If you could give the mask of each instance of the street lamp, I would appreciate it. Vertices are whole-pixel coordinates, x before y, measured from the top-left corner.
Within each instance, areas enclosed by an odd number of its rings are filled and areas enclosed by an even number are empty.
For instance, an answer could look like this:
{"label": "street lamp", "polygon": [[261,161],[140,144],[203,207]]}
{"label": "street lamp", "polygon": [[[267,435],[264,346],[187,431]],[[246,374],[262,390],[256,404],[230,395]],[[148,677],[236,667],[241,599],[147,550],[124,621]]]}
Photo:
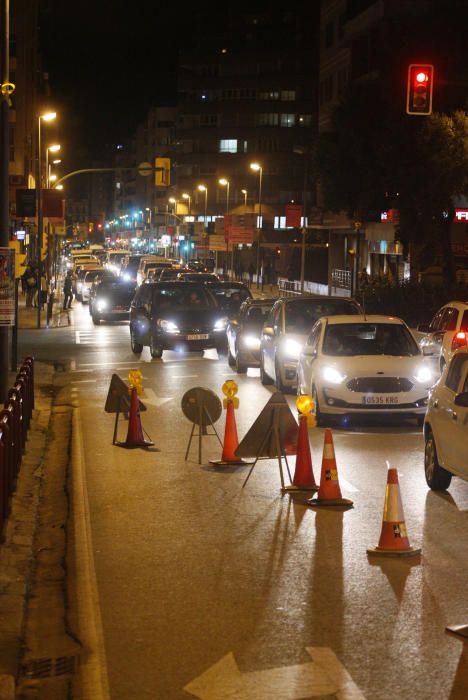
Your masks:
{"label": "street lamp", "polygon": [[250,164],[250,168],[254,171],[259,173],[258,205],[258,219],[259,225],[257,245],[257,263],[256,267],[257,281],[257,289],[259,288],[260,266],[260,252],[262,232],[262,216],[261,212],[262,200],[262,178],[263,170],[262,166],[258,163],[255,162]]}
{"label": "street lamp", "polygon": [[198,186],[198,190],[205,193],[204,215],[204,220],[205,228],[206,230],[207,222],[207,198],[208,190],[206,186],[201,184],[199,185]]}
{"label": "street lamp", "polygon": [[248,193],[246,189],[242,189],[241,191],[244,196],[244,213],[246,213],[247,207],[247,195]]}
{"label": "street lamp", "polygon": [[46,149],[46,188],[48,188],[50,183],[50,172],[49,153],[55,153],[59,151],[60,151],[61,147],[58,143],[50,146],[49,145]]}
{"label": "street lamp", "polygon": [[41,121],[48,122],[54,120],[57,116],[55,112],[48,112],[38,116],[38,140],[37,163],[37,181],[36,185],[37,193],[37,219],[38,223],[37,228],[37,297],[38,301],[37,308],[37,328],[40,328],[41,320],[41,297],[40,293],[41,289],[41,257],[43,234],[43,217],[41,197],[42,179],[41,146]]}
{"label": "street lamp", "polygon": [[191,211],[191,195],[187,193],[183,193],[182,196],[182,198],[188,200],[188,214],[190,217]]}
{"label": "street lamp", "polygon": [[229,201],[230,183],[226,178],[222,178],[218,180],[219,184],[226,187],[226,214],[228,214],[229,210]]}

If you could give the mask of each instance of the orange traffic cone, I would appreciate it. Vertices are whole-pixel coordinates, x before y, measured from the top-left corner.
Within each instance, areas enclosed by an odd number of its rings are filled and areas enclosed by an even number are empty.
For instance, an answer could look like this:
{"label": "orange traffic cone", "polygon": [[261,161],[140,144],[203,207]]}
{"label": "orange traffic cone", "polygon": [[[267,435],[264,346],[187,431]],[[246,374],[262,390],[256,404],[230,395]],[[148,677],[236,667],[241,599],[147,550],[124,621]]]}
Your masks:
{"label": "orange traffic cone", "polygon": [[308,415],[299,415],[299,428],[298,432],[296,456],[295,472],[292,484],[285,487],[285,491],[295,491],[300,490],[317,491],[318,487],[315,481],[312,465],[312,461],[308,431]]}
{"label": "orange traffic cone", "polygon": [[321,473],[320,486],[316,497],[307,500],[307,504],[313,506],[353,506],[353,500],[343,498],[340,489],[336,462],[333,443],[332,432],[328,427],[325,431]]}
{"label": "orange traffic cone", "polygon": [[121,447],[131,448],[144,447],[148,447],[154,445],[153,442],[145,440],[139,410],[139,403],[137,391],[136,387],[132,387],[129,416],[129,423],[126,441],[124,442],[117,442],[116,444]]}
{"label": "orange traffic cone", "polygon": [[376,547],[367,549],[367,553],[374,554],[407,555],[413,555],[421,553],[421,549],[415,549],[409,545],[399,485],[397,468],[389,468],[388,473],[383,516],[382,528],[379,543]]}
{"label": "orange traffic cone", "polygon": [[236,423],[234,408],[234,404],[232,399],[227,399],[225,404],[226,408],[226,420],[223,447],[222,456],[220,460],[210,460],[210,463],[214,465],[245,464],[249,463],[236,456],[235,452],[239,444]]}

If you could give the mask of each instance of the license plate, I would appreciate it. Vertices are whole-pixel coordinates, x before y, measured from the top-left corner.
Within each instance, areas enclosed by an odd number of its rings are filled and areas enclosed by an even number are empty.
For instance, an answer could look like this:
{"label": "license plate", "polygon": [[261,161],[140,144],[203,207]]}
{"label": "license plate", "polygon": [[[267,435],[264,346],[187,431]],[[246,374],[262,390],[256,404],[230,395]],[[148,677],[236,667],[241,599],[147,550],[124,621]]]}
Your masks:
{"label": "license plate", "polygon": [[362,396],[362,403],[365,405],[397,405],[399,402],[399,398],[396,396]]}
{"label": "license plate", "polygon": [[193,335],[187,335],[187,340],[205,340],[209,338],[209,335],[207,334],[195,334]]}

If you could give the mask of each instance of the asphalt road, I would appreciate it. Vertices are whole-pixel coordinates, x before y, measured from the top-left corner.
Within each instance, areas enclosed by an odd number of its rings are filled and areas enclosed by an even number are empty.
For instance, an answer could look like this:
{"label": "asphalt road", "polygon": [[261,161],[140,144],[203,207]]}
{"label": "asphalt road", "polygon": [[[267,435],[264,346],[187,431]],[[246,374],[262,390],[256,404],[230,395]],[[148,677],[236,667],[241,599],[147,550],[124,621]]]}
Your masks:
{"label": "asphalt road", "polygon": [[[215,437],[204,437],[204,464],[198,465],[195,447],[186,463],[184,457],[191,427],[179,409],[182,395],[193,386],[205,386],[221,396],[221,386],[228,377],[238,380],[240,407],[236,414],[239,437],[245,435],[273,391],[261,385],[256,370],[237,378],[215,351],[190,355],[164,354],[163,360],[151,360],[147,349],[137,358],[130,351],[127,324],[93,327],[86,307],[76,304],[70,327],[21,333],[21,350],[65,369],[60,381],[74,388],[80,402],[93,548],[111,699],[116,700],[180,700],[194,696],[211,700],[285,700],[296,698],[366,698],[370,700],[456,700],[468,697],[468,647],[444,631],[447,624],[468,623],[466,584],[468,569],[468,484],[455,478],[448,494],[429,492],[423,475],[423,437],[415,423],[359,424],[333,432],[342,495],[355,501],[351,510],[314,510],[304,503],[306,496],[282,495],[277,464],[270,460],[259,462],[245,488],[241,488],[249,467],[216,468],[207,463],[222,456]],[[103,410],[112,373],[124,378],[132,367],[142,370],[148,411],[142,414],[143,426],[155,442],[158,452],[127,451],[111,445],[114,417]],[[422,548],[421,558],[368,558],[366,548],[379,542],[388,462],[398,470],[409,538],[413,546]],[[312,429],[310,433],[315,475],[319,479],[324,430]],[[122,420],[118,434],[124,439],[127,425]],[[216,426],[223,433],[224,415]]]}

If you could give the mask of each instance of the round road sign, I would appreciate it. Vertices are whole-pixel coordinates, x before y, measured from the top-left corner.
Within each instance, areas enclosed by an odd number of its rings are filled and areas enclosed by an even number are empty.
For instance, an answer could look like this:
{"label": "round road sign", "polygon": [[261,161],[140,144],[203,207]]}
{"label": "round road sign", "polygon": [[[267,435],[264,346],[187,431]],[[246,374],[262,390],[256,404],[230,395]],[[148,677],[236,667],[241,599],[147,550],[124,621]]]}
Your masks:
{"label": "round road sign", "polygon": [[138,165],[138,166],[137,170],[139,175],[142,176],[148,176],[152,174],[153,172],[153,166],[148,162],[143,162]]}

